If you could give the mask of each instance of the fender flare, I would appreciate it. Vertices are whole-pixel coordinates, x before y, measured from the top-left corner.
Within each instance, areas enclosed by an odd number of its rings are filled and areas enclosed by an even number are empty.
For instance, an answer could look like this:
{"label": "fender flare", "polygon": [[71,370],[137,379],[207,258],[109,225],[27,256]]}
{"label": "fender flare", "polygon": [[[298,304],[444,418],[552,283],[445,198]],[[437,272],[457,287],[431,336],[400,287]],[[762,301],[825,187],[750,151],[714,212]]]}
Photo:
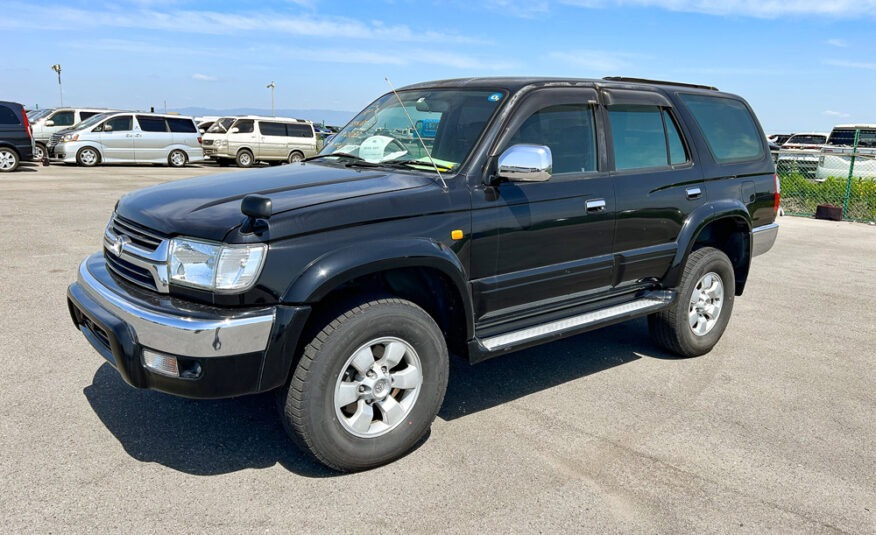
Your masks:
{"label": "fender flare", "polygon": [[[677,242],[678,246],[675,256],[663,282],[666,287],[674,287],[679,284],[685,264],[695,242],[704,228],[715,221],[732,218],[744,221],[750,238],[751,230],[751,217],[745,205],[739,199],[727,199],[708,202],[695,209],[687,218],[679,234]],[[751,257],[751,240],[749,239],[747,261],[750,265]]]}
{"label": "fender flare", "polygon": [[391,269],[417,267],[436,269],[448,278],[461,301],[464,310],[466,335],[469,340],[474,332],[472,299],[465,269],[456,254],[446,245],[427,238],[409,238],[411,239],[373,240],[330,251],[312,262],[299,276],[294,279],[283,295],[282,303],[312,304],[318,302],[333,290],[343,283],[362,276]]}

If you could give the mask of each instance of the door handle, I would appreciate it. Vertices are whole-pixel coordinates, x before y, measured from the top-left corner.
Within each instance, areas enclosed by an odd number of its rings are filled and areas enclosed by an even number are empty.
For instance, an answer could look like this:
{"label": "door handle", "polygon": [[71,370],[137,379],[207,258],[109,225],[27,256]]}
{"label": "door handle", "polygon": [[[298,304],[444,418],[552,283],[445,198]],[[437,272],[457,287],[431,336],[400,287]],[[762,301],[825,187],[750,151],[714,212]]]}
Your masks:
{"label": "door handle", "polygon": [[688,188],[687,187],[686,192],[688,199],[695,199],[700,197],[702,193],[701,189],[698,187],[691,187],[693,188]]}
{"label": "door handle", "polygon": [[131,136],[132,138],[132,134],[126,134],[126,137],[130,138]]}
{"label": "door handle", "polygon": [[137,134],[133,137],[139,138],[143,136],[141,134]]}
{"label": "door handle", "polygon": [[593,199],[591,200],[587,200],[585,204],[587,212],[596,212],[605,210],[606,204],[605,199]]}

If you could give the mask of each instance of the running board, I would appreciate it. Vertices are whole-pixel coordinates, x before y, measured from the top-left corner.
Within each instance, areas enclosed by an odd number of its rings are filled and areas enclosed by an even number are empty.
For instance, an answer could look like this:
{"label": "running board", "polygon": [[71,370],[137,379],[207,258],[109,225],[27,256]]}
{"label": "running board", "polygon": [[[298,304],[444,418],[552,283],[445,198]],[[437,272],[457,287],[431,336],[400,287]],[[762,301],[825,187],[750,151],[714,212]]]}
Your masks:
{"label": "running board", "polygon": [[669,304],[674,297],[674,292],[662,292],[629,302],[538,325],[483,339],[480,344],[489,351],[496,351],[538,339],[574,330],[585,330],[590,327],[619,320],[631,319],[657,310]]}

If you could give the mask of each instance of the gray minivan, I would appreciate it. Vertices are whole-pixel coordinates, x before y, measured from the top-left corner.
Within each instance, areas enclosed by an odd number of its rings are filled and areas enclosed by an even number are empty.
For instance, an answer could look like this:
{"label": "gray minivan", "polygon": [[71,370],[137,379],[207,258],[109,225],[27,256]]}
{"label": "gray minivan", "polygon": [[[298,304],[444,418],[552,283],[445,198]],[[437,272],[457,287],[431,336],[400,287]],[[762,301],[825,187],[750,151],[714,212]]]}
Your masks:
{"label": "gray minivan", "polygon": [[192,118],[175,115],[133,112],[114,112],[96,115],[68,130],[54,134],[48,145],[48,155],[65,163],[76,163],[83,166],[93,166],[102,163],[161,163],[176,167],[182,167],[189,163],[203,161],[202,138]]}

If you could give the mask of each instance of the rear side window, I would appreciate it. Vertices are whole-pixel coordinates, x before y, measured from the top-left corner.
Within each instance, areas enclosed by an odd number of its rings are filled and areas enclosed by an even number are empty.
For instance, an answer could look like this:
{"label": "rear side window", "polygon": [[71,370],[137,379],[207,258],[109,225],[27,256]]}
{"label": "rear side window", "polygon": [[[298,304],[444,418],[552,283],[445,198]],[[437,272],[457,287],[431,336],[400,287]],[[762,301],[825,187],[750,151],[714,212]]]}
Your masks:
{"label": "rear side window", "polygon": [[62,111],[56,113],[49,118],[49,120],[53,120],[54,126],[70,126],[74,124],[74,111]]}
{"label": "rear side window", "polygon": [[547,145],[551,150],[554,174],[592,172],[597,170],[595,125],[592,106],[588,104],[570,104],[548,107],[531,114],[508,142],[506,148],[518,144]]}
{"label": "rear side window", "polygon": [[315,136],[312,129],[309,125],[293,124],[288,124],[287,122],[286,127],[287,135],[291,137],[298,137],[311,138]]}
{"label": "rear side window", "polygon": [[184,133],[196,133],[197,129],[193,121],[189,119],[175,118],[166,119],[168,125],[171,132]]}
{"label": "rear side window", "polygon": [[[854,146],[854,141],[856,129],[852,128],[835,128],[830,135],[827,144],[839,146]],[[858,147],[872,148],[876,147],[876,130],[872,129],[862,129],[859,134]]]}
{"label": "rear side window", "polygon": [[137,116],[137,120],[140,126],[140,129],[145,132],[167,132],[167,126],[164,118],[159,117]]}
{"label": "rear side window", "polygon": [[751,114],[742,102],[729,98],[690,94],[680,94],[679,96],[693,116],[704,136],[713,156],[718,163],[726,163],[757,160],[764,156],[761,132]]}
{"label": "rear side window", "polygon": [[238,128],[238,133],[252,133],[254,130],[254,120],[239,120],[234,124],[234,128]]}
{"label": "rear side window", "polygon": [[0,124],[9,125],[15,125],[20,124],[17,114],[13,110],[6,106],[0,104]]}
{"label": "rear side window", "polygon": [[615,164],[616,170],[656,167],[664,167],[669,165],[668,151],[661,109],[657,106],[635,105],[615,105],[608,107],[614,150]]}
{"label": "rear side window", "polygon": [[283,123],[260,121],[259,126],[260,134],[268,136],[286,136],[286,131],[285,124]]}

